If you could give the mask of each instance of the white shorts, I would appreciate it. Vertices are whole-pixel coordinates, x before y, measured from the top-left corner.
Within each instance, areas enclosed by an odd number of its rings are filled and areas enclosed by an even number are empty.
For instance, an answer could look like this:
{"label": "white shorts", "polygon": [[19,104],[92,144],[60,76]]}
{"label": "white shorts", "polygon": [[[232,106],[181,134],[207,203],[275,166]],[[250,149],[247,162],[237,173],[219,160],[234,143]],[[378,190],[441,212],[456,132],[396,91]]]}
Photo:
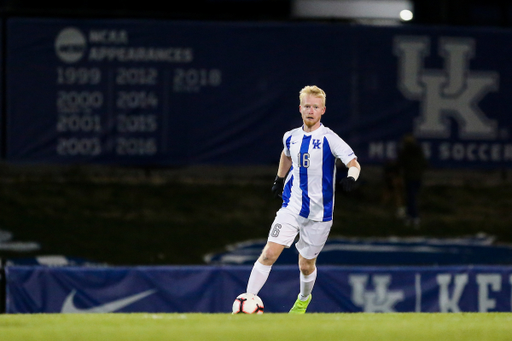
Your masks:
{"label": "white shorts", "polygon": [[291,212],[286,208],[281,208],[277,213],[269,233],[268,240],[286,247],[290,247],[299,233],[299,239],[295,245],[300,254],[307,259],[312,259],[316,258],[325,245],[332,226],[332,220],[324,222],[307,219]]}

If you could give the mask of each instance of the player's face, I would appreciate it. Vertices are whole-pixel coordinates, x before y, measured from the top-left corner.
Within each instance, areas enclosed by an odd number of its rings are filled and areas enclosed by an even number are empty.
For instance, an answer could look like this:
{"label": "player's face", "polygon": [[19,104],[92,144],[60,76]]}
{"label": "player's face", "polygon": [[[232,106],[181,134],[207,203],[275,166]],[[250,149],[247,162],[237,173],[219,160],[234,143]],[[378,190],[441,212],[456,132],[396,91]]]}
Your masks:
{"label": "player's face", "polygon": [[323,98],[313,96],[308,94],[303,100],[299,108],[305,127],[306,128],[311,131],[314,130],[320,126],[320,120],[326,109],[323,102]]}

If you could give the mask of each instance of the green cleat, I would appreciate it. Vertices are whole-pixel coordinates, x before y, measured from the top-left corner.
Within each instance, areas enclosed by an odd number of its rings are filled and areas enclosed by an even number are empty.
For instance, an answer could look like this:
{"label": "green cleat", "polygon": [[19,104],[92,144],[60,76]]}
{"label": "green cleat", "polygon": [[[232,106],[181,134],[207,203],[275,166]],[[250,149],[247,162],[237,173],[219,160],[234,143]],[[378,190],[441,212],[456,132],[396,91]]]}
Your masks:
{"label": "green cleat", "polygon": [[307,308],[310,302],[311,302],[312,297],[311,293],[308,297],[306,301],[304,301],[300,300],[300,293],[296,301],[293,306],[290,310],[289,313],[292,314],[305,314]]}

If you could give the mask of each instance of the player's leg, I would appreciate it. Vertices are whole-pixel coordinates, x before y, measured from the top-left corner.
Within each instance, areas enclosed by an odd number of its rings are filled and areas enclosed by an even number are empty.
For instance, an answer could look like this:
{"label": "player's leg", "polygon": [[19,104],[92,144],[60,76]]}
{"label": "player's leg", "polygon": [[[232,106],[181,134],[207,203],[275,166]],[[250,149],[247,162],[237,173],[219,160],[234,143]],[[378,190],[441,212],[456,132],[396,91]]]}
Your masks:
{"label": "player's leg", "polygon": [[251,293],[257,295],[263,286],[266,282],[270,273],[272,265],[273,265],[283,250],[285,246],[269,241],[264,248],[259,258],[254,264],[247,285],[246,293]]}
{"label": "player's leg", "polygon": [[299,297],[302,301],[306,301],[310,295],[313,289],[316,279],[317,275],[316,262],[316,258],[312,259],[307,259],[302,256],[299,253],[300,284],[300,292]]}
{"label": "player's leg", "polygon": [[326,222],[320,222],[305,220],[301,224],[299,241],[295,244],[299,253],[300,285],[300,292],[294,305],[289,312],[294,313],[301,314],[305,313],[308,306],[312,298],[312,291],[317,278],[316,258],[323,248],[328,237],[332,225],[332,221]]}
{"label": "player's leg", "polygon": [[268,265],[269,266],[273,265],[280,255],[284,249],[285,245],[280,244],[270,241],[268,241],[261,254],[259,258],[258,257],[258,262],[264,265]]}
{"label": "player's leg", "polygon": [[316,265],[316,258],[310,259],[305,258],[299,253],[300,282],[300,292],[295,303],[289,312],[292,314],[304,314],[312,298],[312,291],[316,280],[317,274]]}
{"label": "player's leg", "polygon": [[272,266],[281,254],[285,247],[289,247],[293,242],[298,232],[297,218],[286,209],[282,209],[278,211],[269,233],[267,243],[257,261],[255,262],[248,281],[246,292],[258,295],[259,292],[268,279]]}

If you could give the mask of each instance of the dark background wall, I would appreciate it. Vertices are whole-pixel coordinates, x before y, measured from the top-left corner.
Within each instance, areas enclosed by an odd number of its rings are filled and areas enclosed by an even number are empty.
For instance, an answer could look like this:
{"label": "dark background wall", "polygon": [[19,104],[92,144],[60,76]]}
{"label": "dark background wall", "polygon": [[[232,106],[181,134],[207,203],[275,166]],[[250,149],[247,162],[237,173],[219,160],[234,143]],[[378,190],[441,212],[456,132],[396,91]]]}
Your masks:
{"label": "dark background wall", "polygon": [[[8,0],[0,2],[0,10],[5,15],[12,15],[87,16],[146,17],[180,19],[237,20],[291,20],[292,0],[201,0],[170,2],[153,0],[141,2],[120,1],[116,0],[106,1],[95,0],[89,1],[72,1],[52,0],[48,1],[22,0]],[[498,0],[413,0],[414,18],[411,23],[431,25],[497,26],[502,27],[512,27],[512,4]]]}

